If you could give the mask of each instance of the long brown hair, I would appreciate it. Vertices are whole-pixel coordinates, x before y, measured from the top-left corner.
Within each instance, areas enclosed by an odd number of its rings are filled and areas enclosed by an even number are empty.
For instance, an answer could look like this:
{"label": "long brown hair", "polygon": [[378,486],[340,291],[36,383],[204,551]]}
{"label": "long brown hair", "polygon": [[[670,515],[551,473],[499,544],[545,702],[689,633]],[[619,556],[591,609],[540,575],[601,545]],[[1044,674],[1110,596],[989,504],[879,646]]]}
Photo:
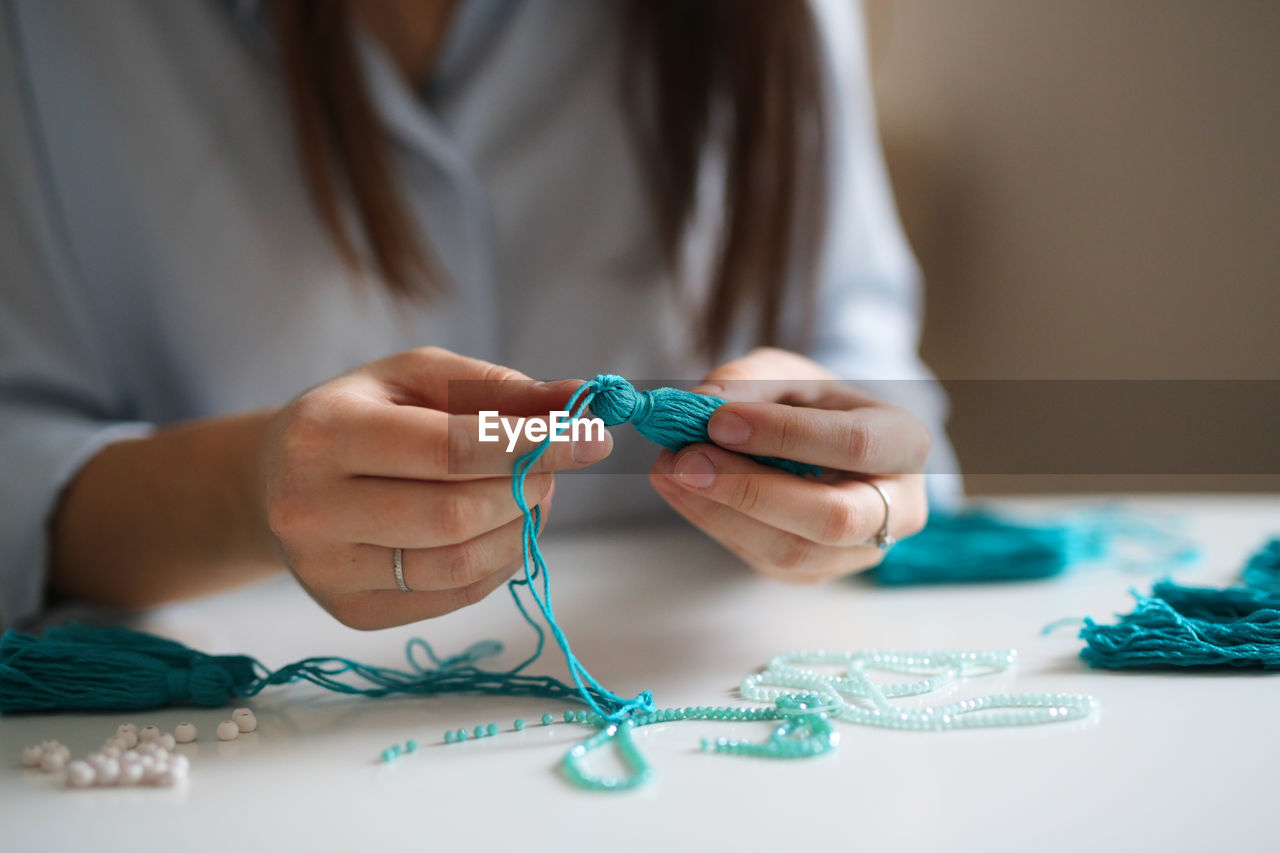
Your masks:
{"label": "long brown hair", "polygon": [[[719,241],[703,321],[703,347],[712,352],[721,350],[742,307],[755,302],[758,341],[780,344],[784,303],[791,294],[805,299],[801,315],[809,317],[825,210],[826,142],[819,39],[809,0],[628,0],[626,76],[619,89],[631,104],[635,135],[650,175],[653,207],[669,265],[675,266],[682,240],[695,212],[698,173],[709,145],[721,147],[726,176]],[[441,288],[434,261],[419,239],[394,184],[389,159],[357,62],[348,0],[273,0],[276,28],[304,176],[316,211],[345,260],[354,267],[370,266],[392,292],[408,297]],[[355,235],[345,222],[344,203],[352,208]],[[797,279],[806,283],[797,293],[789,284]]]}

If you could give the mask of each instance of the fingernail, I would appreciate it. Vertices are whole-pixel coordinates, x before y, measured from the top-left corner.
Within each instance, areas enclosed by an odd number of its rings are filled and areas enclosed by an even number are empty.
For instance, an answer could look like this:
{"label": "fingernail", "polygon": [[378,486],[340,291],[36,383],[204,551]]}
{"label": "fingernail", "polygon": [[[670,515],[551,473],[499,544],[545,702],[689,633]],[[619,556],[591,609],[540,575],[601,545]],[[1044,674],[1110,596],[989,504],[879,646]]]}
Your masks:
{"label": "fingernail", "polygon": [[611,442],[606,433],[604,440],[587,440],[585,436],[573,442],[572,453],[574,460],[579,463],[589,463],[601,460],[608,456],[611,449]]}
{"label": "fingernail", "polygon": [[748,421],[739,415],[732,412],[724,412],[713,415],[708,426],[708,434],[715,443],[722,445],[736,445],[744,443],[749,439],[751,432],[751,427]]}
{"label": "fingernail", "polygon": [[704,383],[692,389],[692,393],[714,396],[722,396],[724,392],[724,387],[716,383]]}
{"label": "fingernail", "polygon": [[579,385],[583,384],[583,380],[575,379],[561,379],[563,380],[545,381],[536,381],[533,387],[542,390],[551,390],[555,391],[570,390],[576,389]]}
{"label": "fingernail", "polygon": [[680,458],[675,467],[675,472],[681,483],[696,488],[706,488],[714,482],[716,470],[712,461],[706,454],[695,451],[687,454]]}

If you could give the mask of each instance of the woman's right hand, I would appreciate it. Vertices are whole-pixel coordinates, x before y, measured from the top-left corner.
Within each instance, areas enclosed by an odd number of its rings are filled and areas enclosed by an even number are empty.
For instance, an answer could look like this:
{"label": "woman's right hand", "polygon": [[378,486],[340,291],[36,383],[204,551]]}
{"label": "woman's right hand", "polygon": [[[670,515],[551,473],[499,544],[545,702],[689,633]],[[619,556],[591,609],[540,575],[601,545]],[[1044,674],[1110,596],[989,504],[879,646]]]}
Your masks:
{"label": "woman's right hand", "polygon": [[[511,474],[516,459],[534,445],[524,438],[508,453],[506,436],[496,443],[479,442],[478,410],[545,419],[551,411],[562,410],[578,381],[539,383],[516,371],[431,347],[405,352],[365,366],[304,393],[276,414],[262,449],[262,515],[297,580],[318,603],[345,625],[363,630],[389,627],[437,616],[479,601],[509,578],[521,565],[523,521],[512,495]],[[528,505],[539,505],[545,521],[557,470],[585,467],[606,457],[613,447],[607,430],[602,441],[552,443],[524,482]],[[410,593],[399,590],[393,571],[394,548],[402,548],[404,579]]]}

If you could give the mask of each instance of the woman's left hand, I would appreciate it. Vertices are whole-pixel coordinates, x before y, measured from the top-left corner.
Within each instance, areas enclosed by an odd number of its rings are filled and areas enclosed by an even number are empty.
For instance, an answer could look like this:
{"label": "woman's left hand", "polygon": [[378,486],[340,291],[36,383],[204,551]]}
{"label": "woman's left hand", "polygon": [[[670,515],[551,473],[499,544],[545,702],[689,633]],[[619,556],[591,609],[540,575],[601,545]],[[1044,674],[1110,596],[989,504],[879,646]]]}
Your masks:
{"label": "woman's left hand", "polygon": [[[867,480],[883,489],[891,505],[888,533],[896,539],[918,532],[928,517],[923,471],[932,439],[923,423],[903,409],[872,400],[852,390],[815,362],[781,349],[760,349],[711,371],[696,390],[730,400],[710,417],[708,432],[714,444],[694,444],[675,453],[663,450],[649,476],[656,489],[678,512],[762,574],[798,584],[818,582],[876,565],[883,555],[874,542],[885,522],[885,502]],[[827,473],[820,479],[802,478],[753,461],[748,455],[778,457],[822,466]]]}

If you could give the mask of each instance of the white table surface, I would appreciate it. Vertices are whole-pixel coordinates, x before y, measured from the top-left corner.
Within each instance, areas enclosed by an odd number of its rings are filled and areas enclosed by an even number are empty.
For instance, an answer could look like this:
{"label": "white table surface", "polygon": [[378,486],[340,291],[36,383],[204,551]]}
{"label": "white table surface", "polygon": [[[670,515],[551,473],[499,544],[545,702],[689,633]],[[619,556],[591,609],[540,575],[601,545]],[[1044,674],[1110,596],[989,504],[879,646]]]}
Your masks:
{"label": "white table surface", "polygon": [[[1026,728],[927,733],[875,730],[839,723],[843,741],[833,756],[782,762],[700,753],[701,736],[767,736],[762,723],[684,722],[645,727],[637,739],[657,773],[653,786],[623,795],[583,792],[558,775],[559,759],[586,730],[561,724],[511,733],[511,721],[565,708],[542,700],[458,696],[372,700],[324,695],[305,685],[271,689],[252,702],[261,728],[228,744],[212,737],[226,710],[172,709],[134,713],[34,715],[0,718],[0,850],[125,850],[476,849],[663,851],[690,849],[799,849],[1164,850],[1277,849],[1275,761],[1280,757],[1280,676],[1246,672],[1117,674],[1087,670],[1076,658],[1081,644],[1070,627],[1042,637],[1041,627],[1065,616],[1106,617],[1130,609],[1129,587],[1148,587],[1152,578],[1096,566],[1048,581],[970,587],[876,588],[861,582],[798,589],[756,579],[718,548],[684,528],[661,528],[605,531],[546,540],[557,609],[578,654],[606,686],[629,695],[651,687],[660,706],[733,703],[737,682],[776,653],[795,648],[1017,648],[1021,658],[1016,674],[969,681],[958,696],[1015,690],[1092,693],[1103,708],[1093,721]],[[209,652],[244,652],[275,666],[314,654],[340,654],[373,664],[399,665],[407,637],[422,635],[450,654],[485,636],[507,641],[507,661],[526,651],[530,637],[504,590],[466,611],[410,628],[362,635],[333,623],[288,580],[156,612],[146,625]],[[61,740],[78,756],[92,750],[125,719],[170,730],[181,720],[196,722],[202,738],[184,749],[192,758],[191,780],[179,789],[63,789],[58,778],[18,767],[21,746],[47,738]],[[1206,551],[1204,560],[1177,578],[1206,585],[1229,583],[1264,536],[1280,533],[1280,496],[1131,498],[1129,507],[1177,515]],[[494,721],[505,729],[497,738],[442,746],[443,731]],[[1088,500],[1015,500],[1003,505],[1040,512],[1091,505]],[[376,760],[383,747],[413,737],[425,746],[390,766]],[[564,673],[557,650],[550,649],[538,671]]]}

